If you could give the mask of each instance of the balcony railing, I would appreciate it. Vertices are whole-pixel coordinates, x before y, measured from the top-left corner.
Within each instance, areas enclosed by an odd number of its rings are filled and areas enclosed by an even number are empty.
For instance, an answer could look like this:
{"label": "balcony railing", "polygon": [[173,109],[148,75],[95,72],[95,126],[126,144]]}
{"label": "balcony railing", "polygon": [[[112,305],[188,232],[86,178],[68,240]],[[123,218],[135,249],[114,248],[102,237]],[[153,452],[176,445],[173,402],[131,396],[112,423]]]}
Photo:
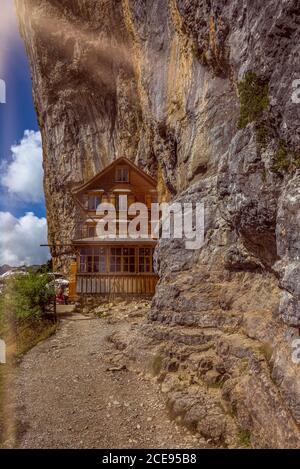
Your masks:
{"label": "balcony railing", "polygon": [[156,285],[159,277],[155,274],[148,274],[116,275],[118,276],[107,274],[83,274],[77,273],[76,290],[78,294],[125,294],[148,295],[154,295]]}
{"label": "balcony railing", "polygon": [[[86,240],[95,241],[100,240],[99,236],[97,234],[96,225],[91,223],[88,223],[85,221],[76,224],[72,233],[72,239],[73,241],[78,240]],[[151,224],[152,223],[148,222],[148,235],[150,239],[151,237]],[[120,233],[119,226],[119,222],[117,222],[116,225],[116,234],[118,237]],[[127,223],[127,227],[128,229],[129,222],[128,220]],[[153,237],[153,241],[157,240]],[[129,236],[128,239],[130,239]]]}

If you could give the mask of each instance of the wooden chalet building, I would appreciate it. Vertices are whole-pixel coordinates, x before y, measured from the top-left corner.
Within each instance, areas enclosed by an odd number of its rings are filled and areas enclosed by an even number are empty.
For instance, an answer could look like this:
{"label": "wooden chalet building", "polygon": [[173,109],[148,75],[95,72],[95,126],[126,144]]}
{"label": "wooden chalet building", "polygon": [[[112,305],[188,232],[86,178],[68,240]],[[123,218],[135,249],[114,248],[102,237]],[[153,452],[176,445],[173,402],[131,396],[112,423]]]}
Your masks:
{"label": "wooden chalet building", "polygon": [[[158,275],[154,274],[153,256],[156,240],[151,237],[150,224],[148,237],[135,239],[119,237],[119,225],[117,222],[117,236],[113,239],[103,239],[98,237],[96,227],[97,223],[103,216],[97,214],[98,204],[107,202],[114,205],[118,221],[120,195],[126,195],[128,207],[135,202],[142,202],[148,207],[150,221],[150,213],[151,203],[157,201],[157,181],[126,158],[119,158],[91,179],[74,190],[72,194],[75,200],[77,209],[77,218],[72,241],[77,260],[71,266],[70,296],[101,294],[125,294],[150,295],[154,293]],[[135,217],[128,216],[128,220]]]}

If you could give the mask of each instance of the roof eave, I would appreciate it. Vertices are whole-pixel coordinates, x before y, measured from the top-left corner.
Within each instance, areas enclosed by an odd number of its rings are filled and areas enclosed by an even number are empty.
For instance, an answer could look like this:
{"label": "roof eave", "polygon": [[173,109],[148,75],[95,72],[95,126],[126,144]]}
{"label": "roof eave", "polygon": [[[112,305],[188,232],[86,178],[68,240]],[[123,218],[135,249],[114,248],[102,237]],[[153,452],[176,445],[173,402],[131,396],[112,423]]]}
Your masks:
{"label": "roof eave", "polygon": [[72,190],[72,194],[76,195],[82,192],[86,189],[87,189],[89,185],[96,181],[99,178],[103,176],[114,166],[122,161],[126,162],[128,164],[134,169],[139,172],[142,176],[148,179],[151,184],[155,187],[157,185],[157,181],[144,171],[127,158],[125,157],[119,157],[119,158],[115,160],[97,174],[77,188]]}

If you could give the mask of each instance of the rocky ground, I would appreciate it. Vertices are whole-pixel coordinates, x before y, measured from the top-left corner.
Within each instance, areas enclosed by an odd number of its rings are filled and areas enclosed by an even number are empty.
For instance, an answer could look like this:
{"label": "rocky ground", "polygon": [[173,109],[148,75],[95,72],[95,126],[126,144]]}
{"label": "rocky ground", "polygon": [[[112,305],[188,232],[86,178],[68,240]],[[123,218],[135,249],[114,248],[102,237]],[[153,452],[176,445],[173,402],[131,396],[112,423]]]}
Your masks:
{"label": "rocky ground", "polygon": [[144,303],[121,303],[117,305],[107,304],[97,308],[98,316],[75,313],[68,317],[63,318],[56,334],[34,348],[24,356],[16,372],[14,387],[15,391],[16,441],[13,445],[19,448],[186,448],[209,446],[199,435],[194,435],[169,417],[165,404],[165,397],[154,377],[134,371],[123,353],[117,349],[112,339],[116,333],[126,334],[128,338],[137,330],[148,309],[148,304]]}

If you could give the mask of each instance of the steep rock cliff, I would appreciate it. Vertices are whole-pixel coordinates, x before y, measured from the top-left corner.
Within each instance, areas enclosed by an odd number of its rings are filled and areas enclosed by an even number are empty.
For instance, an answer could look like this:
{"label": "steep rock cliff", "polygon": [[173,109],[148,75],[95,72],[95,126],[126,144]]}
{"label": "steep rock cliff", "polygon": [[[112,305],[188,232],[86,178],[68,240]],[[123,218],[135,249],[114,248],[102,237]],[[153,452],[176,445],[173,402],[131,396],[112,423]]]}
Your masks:
{"label": "steep rock cliff", "polygon": [[286,447],[300,446],[300,392],[299,365],[292,362],[292,341],[297,338],[300,321],[299,259],[300,247],[300,191],[299,187],[300,141],[299,131],[300,105],[292,100],[293,81],[300,77],[300,2],[296,0],[231,0],[115,0],[15,0],[32,72],[34,98],[43,140],[46,202],[50,244],[58,266],[66,263],[63,249],[57,249],[57,243],[68,242],[74,218],[74,208],[69,190],[90,177],[115,158],[125,155],[159,178],[161,187],[177,201],[203,201],[205,205],[205,245],[200,251],[187,251],[181,242],[160,241],[156,255],[160,279],[150,315],[134,344],[128,344],[128,351],[134,358],[135,350],[144,351],[146,363],[151,365],[168,396],[171,412],[186,424],[217,444]]}

